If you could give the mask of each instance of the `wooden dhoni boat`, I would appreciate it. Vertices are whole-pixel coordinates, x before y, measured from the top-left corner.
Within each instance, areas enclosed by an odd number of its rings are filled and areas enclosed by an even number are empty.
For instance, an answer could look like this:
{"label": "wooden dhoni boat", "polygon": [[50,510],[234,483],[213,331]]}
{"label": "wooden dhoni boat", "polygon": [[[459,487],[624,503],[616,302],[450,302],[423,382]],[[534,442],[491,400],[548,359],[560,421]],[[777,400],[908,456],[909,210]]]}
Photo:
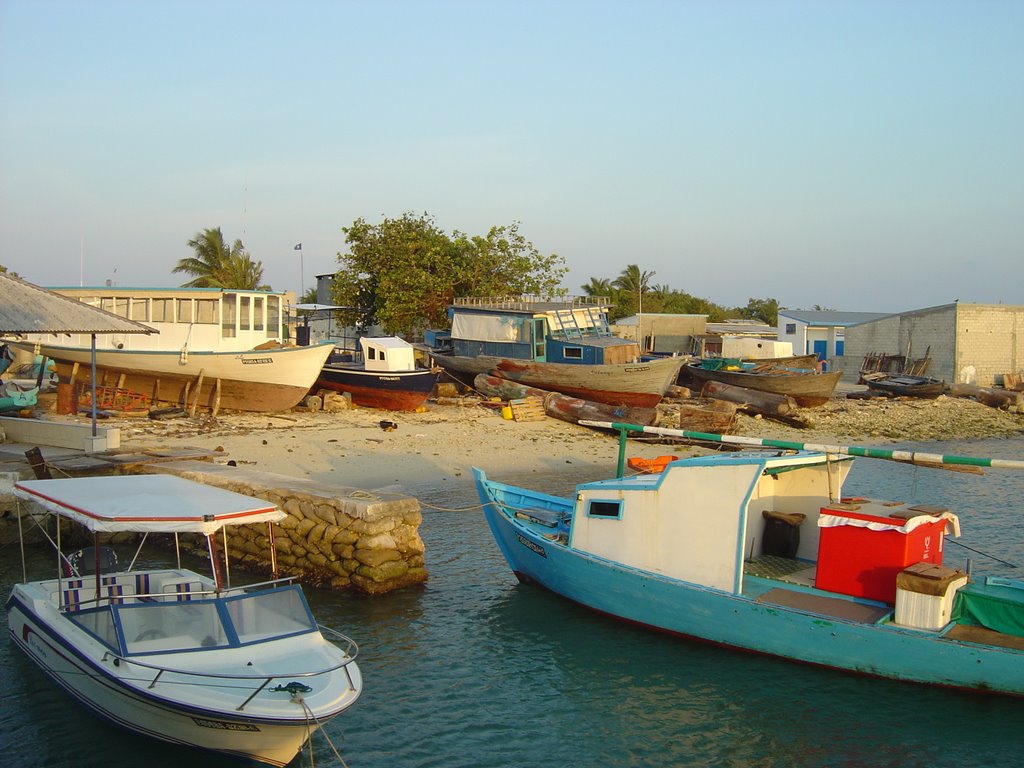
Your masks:
{"label": "wooden dhoni boat", "polygon": [[[719,435],[721,442],[786,448],[695,457],[667,463],[662,472],[624,477],[621,460],[618,477],[579,485],[565,498],[493,481],[479,468],[473,473],[490,530],[515,576],[607,616],[670,633],[809,664],[896,680],[996,694],[1024,695],[1024,583],[976,576],[942,564],[944,536],[959,536],[959,518],[941,507],[842,496],[842,485],[851,467],[853,454],[906,460],[905,452],[831,446],[793,450],[798,444]],[[714,436],[637,425],[588,423],[621,431],[620,458],[628,431],[706,439]],[[983,466],[1024,469],[1024,462],[913,455],[924,465],[984,462]]]}
{"label": "wooden dhoni boat", "polygon": [[[262,412],[285,411],[298,404],[314,384],[333,348],[332,342],[315,346],[299,347],[273,345],[259,349],[220,352],[179,350],[96,349],[97,386],[109,386],[143,395],[153,405],[162,404],[192,408],[200,407]],[[84,390],[90,386],[92,349],[84,347],[65,347],[57,345],[8,341],[12,346],[33,350],[55,361],[60,384],[80,385]]]}
{"label": "wooden dhoni boat", "polygon": [[792,397],[800,407],[813,407],[823,405],[830,400],[841,375],[840,371],[824,372],[790,369],[766,366],[756,370],[735,370],[706,368],[698,364],[688,364],[681,367],[680,376],[688,379],[694,389],[700,389],[705,382],[713,381],[739,387]]}
{"label": "wooden dhoni boat", "polygon": [[321,371],[316,383],[316,388],[349,393],[354,403],[360,406],[392,410],[413,411],[421,407],[430,395],[442,370],[438,367],[418,368],[415,363],[414,347],[398,337],[366,338],[360,339],[362,362],[333,362],[330,358]]}
{"label": "wooden dhoni boat", "polygon": [[863,382],[870,390],[892,396],[921,398],[926,399],[935,399],[945,392],[946,386],[944,381],[927,377],[902,374],[898,375],[893,375],[882,373],[868,373],[862,375]]}

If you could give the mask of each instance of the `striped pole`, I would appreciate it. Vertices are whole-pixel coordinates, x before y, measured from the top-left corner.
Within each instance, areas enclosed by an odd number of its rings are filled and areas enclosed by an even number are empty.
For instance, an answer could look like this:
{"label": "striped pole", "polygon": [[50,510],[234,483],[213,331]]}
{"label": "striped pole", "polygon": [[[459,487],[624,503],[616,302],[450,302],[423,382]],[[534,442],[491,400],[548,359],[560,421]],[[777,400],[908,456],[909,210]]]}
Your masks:
{"label": "striped pole", "polygon": [[977,467],[1024,470],[1024,461],[1017,460],[948,455],[898,450],[889,450],[878,448],[805,443],[768,439],[694,432],[684,430],[636,425],[626,423],[580,420],[581,425],[619,431],[620,436],[619,455],[619,475],[623,473],[626,437],[629,432],[638,432],[750,447],[766,447],[790,450],[802,450],[890,460],[926,466],[937,466]]}

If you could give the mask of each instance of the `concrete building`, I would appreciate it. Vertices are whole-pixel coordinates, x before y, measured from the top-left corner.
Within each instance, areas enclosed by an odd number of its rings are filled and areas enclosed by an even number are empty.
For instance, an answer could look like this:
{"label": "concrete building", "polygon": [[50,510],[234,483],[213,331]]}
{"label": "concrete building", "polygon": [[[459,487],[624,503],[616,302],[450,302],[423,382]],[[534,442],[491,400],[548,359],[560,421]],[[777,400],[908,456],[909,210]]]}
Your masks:
{"label": "concrete building", "polygon": [[942,379],[949,383],[969,383],[984,386],[1001,385],[1003,373],[1020,373],[1024,364],[1024,306],[960,303],[955,303],[894,314],[848,327],[846,333],[845,355],[848,361],[843,379],[856,380],[860,363],[868,353],[903,355],[909,359],[930,357],[929,376]]}
{"label": "concrete building", "polygon": [[694,338],[704,335],[707,323],[707,314],[679,314],[645,313],[639,316],[635,315],[622,318],[610,326],[612,333],[619,337],[635,341],[639,344],[642,351],[669,354],[673,353],[690,354]]}
{"label": "concrete building", "polygon": [[846,353],[846,330],[852,326],[888,317],[888,313],[848,312],[825,310],[808,311],[783,309],[778,311],[777,340],[791,342],[794,354],[798,355],[814,353],[831,370],[859,369],[860,357],[855,358],[852,364]]}

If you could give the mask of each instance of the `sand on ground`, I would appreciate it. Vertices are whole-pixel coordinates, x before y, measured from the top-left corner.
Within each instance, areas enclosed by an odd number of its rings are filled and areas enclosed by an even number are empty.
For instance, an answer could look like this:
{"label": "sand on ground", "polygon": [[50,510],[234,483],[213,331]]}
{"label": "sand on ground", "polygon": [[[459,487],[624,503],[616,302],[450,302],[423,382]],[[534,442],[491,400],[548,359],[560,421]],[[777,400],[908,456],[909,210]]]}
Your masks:
{"label": "sand on ground", "polygon": [[[216,450],[240,466],[358,488],[405,487],[471,482],[471,468],[478,465],[495,478],[532,472],[586,470],[590,477],[602,469],[613,475],[619,451],[617,434],[548,418],[521,422],[503,418],[500,409],[490,405],[441,405],[431,402],[424,412],[391,412],[360,408],[333,413],[296,410],[279,414],[235,413],[164,420],[116,418],[103,423],[121,427],[122,451],[193,446]],[[799,411],[803,429],[741,414],[734,434],[811,443],[878,445],[900,442],[1024,436],[1024,415],[997,410],[963,398],[850,400],[840,395],[823,407]],[[649,458],[664,454],[691,455],[708,449],[654,437],[628,441],[626,455]]]}

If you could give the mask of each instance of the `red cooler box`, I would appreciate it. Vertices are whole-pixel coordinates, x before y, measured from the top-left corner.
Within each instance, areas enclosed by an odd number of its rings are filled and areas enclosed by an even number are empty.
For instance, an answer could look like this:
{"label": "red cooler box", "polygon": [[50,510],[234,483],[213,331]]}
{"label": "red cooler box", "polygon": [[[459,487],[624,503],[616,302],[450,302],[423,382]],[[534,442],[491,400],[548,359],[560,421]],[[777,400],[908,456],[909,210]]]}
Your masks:
{"label": "red cooler box", "polygon": [[[852,503],[843,503],[821,508],[818,556],[815,584],[818,589],[894,604],[896,595],[896,577],[905,567],[921,562],[941,565],[944,533],[950,517],[946,510],[923,505],[910,507],[902,503],[884,502],[859,499]],[[933,519],[944,512],[947,517]]]}

